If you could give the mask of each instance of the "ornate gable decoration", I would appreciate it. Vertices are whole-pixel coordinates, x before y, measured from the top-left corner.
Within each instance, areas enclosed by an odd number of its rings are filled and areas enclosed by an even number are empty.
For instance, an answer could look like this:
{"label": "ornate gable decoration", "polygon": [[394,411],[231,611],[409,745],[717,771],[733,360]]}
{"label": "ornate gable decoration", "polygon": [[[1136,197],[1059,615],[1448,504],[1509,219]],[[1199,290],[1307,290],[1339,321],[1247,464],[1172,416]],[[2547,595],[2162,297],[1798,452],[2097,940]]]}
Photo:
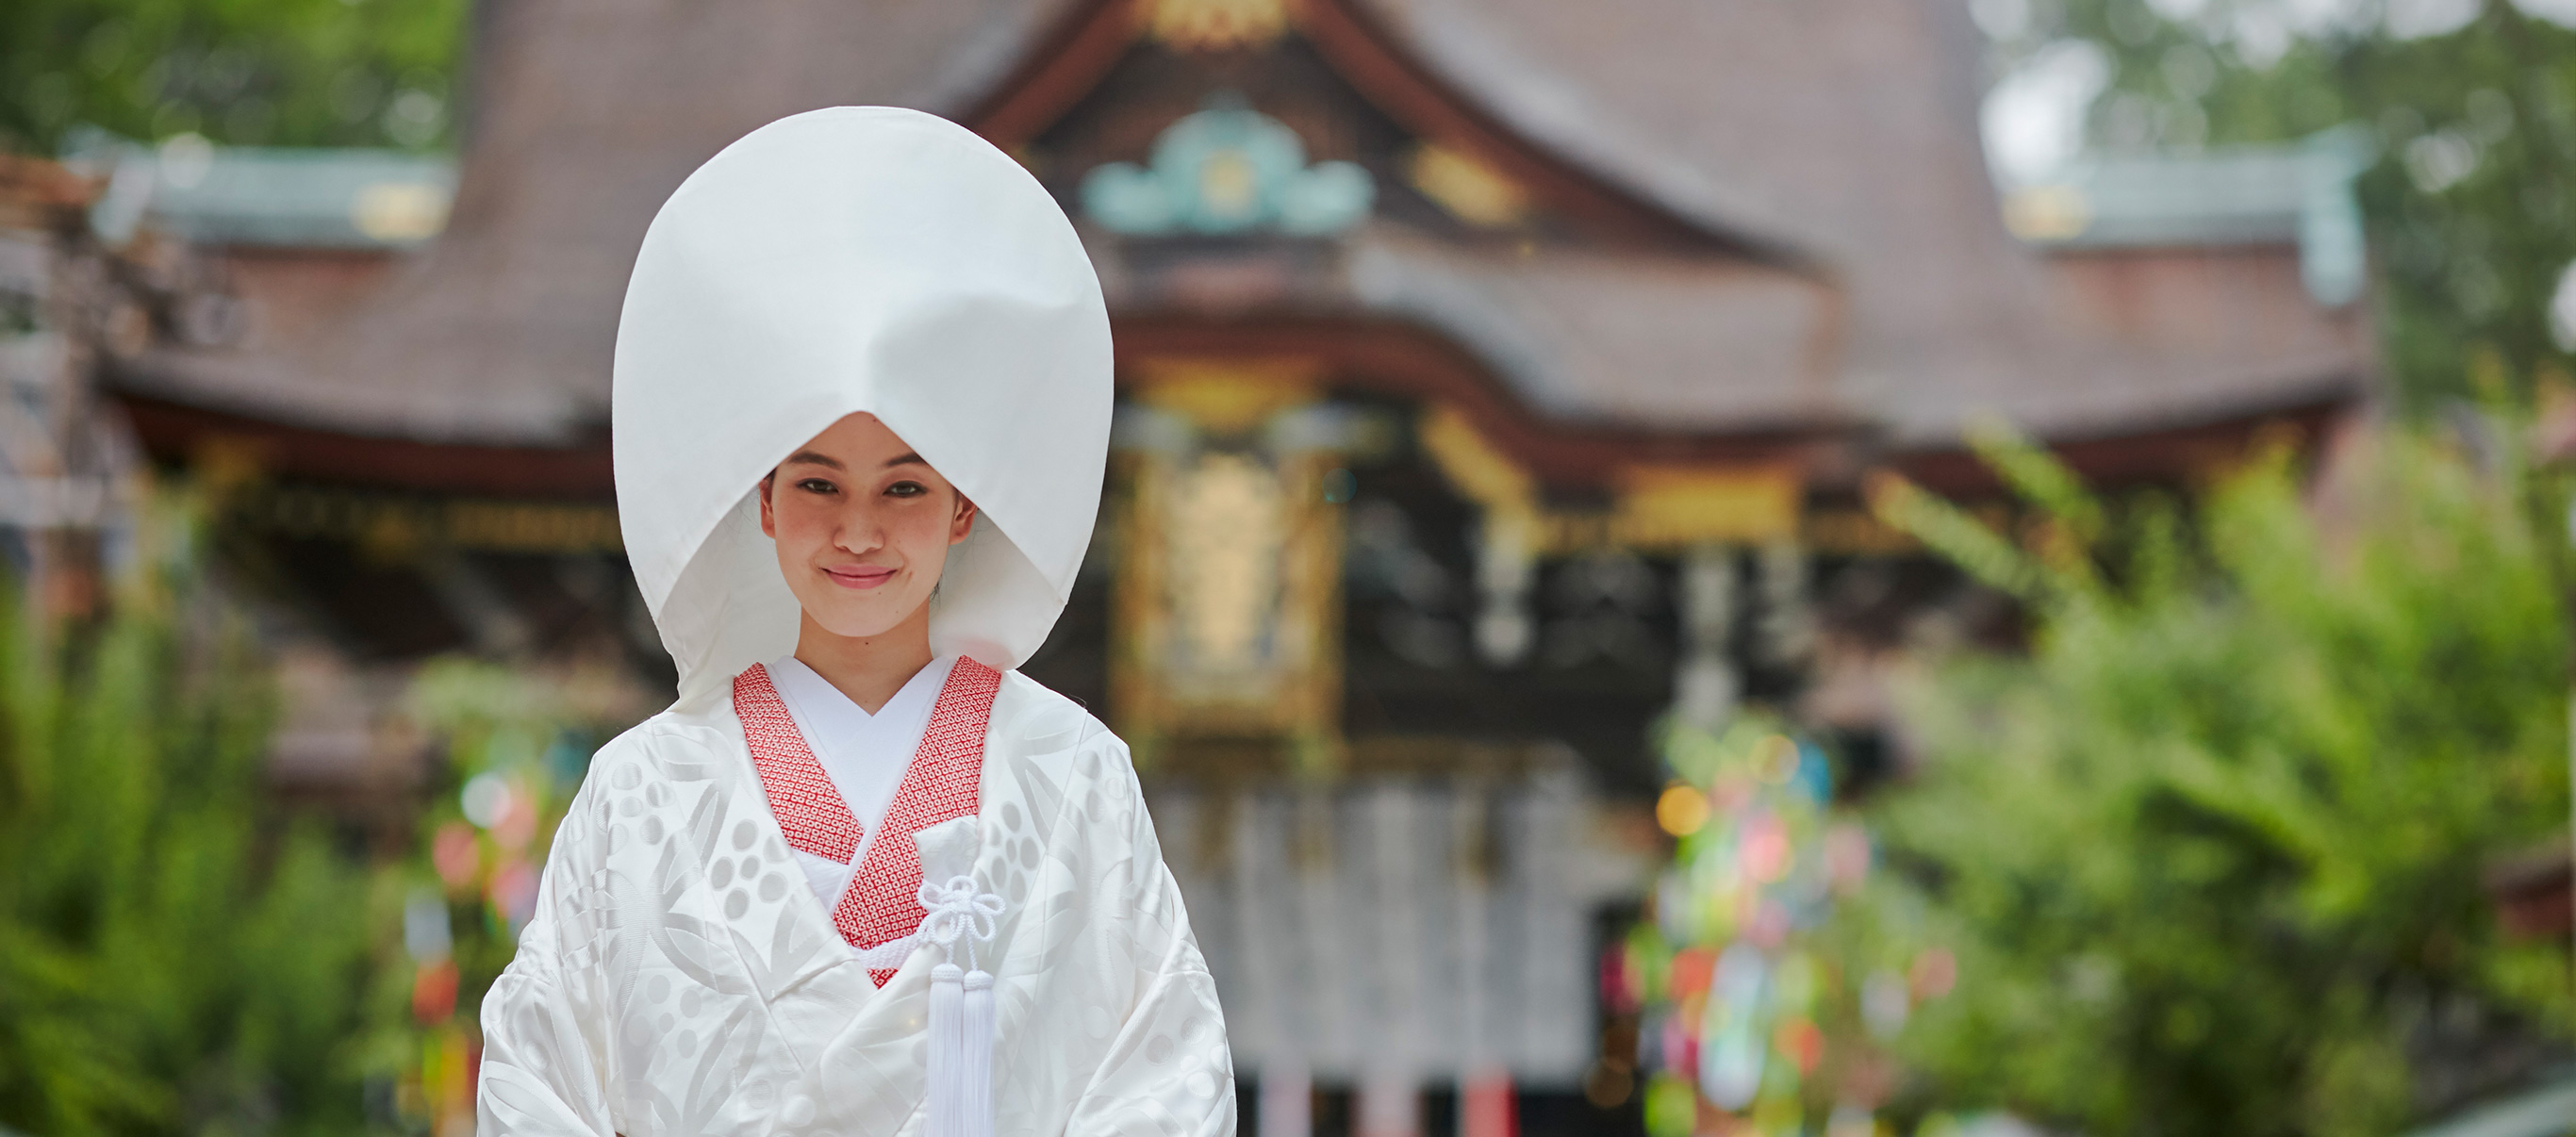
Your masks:
{"label": "ornate gable decoration", "polygon": [[1221,51],[1263,46],[1278,38],[1289,25],[1284,0],[1153,0],[1146,11],[1147,27],[1153,37],[1180,50]]}
{"label": "ornate gable decoration", "polygon": [[[1025,161],[1071,207],[1113,233],[1148,236],[1338,233],[1367,217],[1431,228],[1441,237],[1565,238],[1729,258],[1811,276],[1811,265],[1794,251],[1681,214],[1608,181],[1521,136],[1430,72],[1368,12],[1368,0],[1070,0],[1065,17],[963,123]],[[1154,139],[1142,164],[1129,160],[1146,137]],[[1337,159],[1306,165],[1308,147]],[[1173,122],[1174,110],[1197,103],[1203,109]]]}
{"label": "ornate gable decoration", "polygon": [[1375,194],[1374,179],[1364,167],[1343,160],[1307,164],[1304,143],[1290,127],[1237,101],[1222,101],[1176,121],[1155,139],[1147,166],[1115,162],[1094,168],[1081,183],[1083,212],[1113,231],[1138,237],[1184,234],[1219,236],[1272,232],[1311,237],[1333,235],[1367,217]]}

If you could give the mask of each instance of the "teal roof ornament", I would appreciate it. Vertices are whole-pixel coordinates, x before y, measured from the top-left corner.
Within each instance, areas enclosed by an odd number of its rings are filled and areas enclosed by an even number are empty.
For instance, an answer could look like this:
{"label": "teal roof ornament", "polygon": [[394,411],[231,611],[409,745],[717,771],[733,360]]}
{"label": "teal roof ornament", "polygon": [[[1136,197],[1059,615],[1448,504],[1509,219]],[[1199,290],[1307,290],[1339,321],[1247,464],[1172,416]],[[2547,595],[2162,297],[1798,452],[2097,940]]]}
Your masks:
{"label": "teal roof ornament", "polygon": [[419,247],[445,227],[458,178],[451,158],[389,150],[217,146],[192,134],[149,145],[90,130],[74,134],[62,155],[67,163],[108,176],[108,190],[90,212],[93,229],[112,244],[122,244],[143,224],[192,242],[216,246],[377,250]]}
{"label": "teal roof ornament", "polygon": [[2324,306],[2341,306],[2361,299],[2367,280],[2366,232],[2353,181],[2378,159],[2370,128],[2348,123],[2293,143],[2215,148],[2197,153],[2098,157],[2073,164],[2045,184],[2014,188],[2006,197],[2007,222],[2021,237],[2041,244],[2080,247],[2218,246],[2294,242],[2299,249],[2302,281],[2312,298]]}
{"label": "teal roof ornament", "polygon": [[1300,236],[1326,236],[1346,229],[1368,216],[1375,192],[1370,172],[1352,162],[1328,161],[1307,165],[1304,144],[1290,127],[1233,99],[1213,104],[1173,123],[1156,138],[1147,165],[1112,163],[1093,168],[1081,184],[1081,204],[1087,215],[1115,232],[1139,236],[1187,234],[1219,236],[1268,231]]}

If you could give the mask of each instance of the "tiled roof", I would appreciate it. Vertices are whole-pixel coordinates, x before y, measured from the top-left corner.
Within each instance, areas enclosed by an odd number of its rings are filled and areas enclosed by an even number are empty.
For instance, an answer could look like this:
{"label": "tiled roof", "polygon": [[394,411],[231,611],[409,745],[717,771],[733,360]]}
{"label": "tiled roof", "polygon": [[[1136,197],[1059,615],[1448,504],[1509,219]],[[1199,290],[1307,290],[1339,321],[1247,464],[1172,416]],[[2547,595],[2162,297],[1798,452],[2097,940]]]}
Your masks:
{"label": "tiled roof", "polygon": [[2295,145],[2234,147],[2201,153],[2106,157],[2080,161],[2049,180],[2008,190],[2003,213],[2015,234],[2040,245],[2074,249],[2295,244],[2300,248],[2303,282],[2319,304],[2340,305],[2357,299],[2365,279],[2364,234],[2352,182],[2373,157],[2367,134],[2340,127]]}
{"label": "tiled roof", "polygon": [[[1315,0],[1363,13],[1434,78],[1529,143],[1675,217],[1787,251],[1831,293],[1819,301],[1699,266],[1583,250],[1515,262],[1372,222],[1339,237],[1348,267],[1291,307],[1413,320],[1445,330],[1542,416],[1730,432],[1797,419],[1864,423],[1895,447],[1952,445],[1968,415],[1997,410],[2048,436],[2098,436],[2137,421],[2164,426],[2363,392],[2371,362],[2367,328],[2354,308],[2320,304],[2258,271],[2222,281],[2259,298],[2222,326],[2189,320],[2121,326],[2080,309],[2062,262],[2097,255],[2100,242],[2037,250],[2007,231],[1976,135],[1975,32],[1957,6],[1857,0],[1721,5],[1691,0]],[[134,369],[130,381],[162,397],[365,433],[494,444],[564,444],[605,423],[611,348],[628,266],[656,207],[694,166],[757,124],[814,106],[881,102],[964,116],[1071,12],[1105,0],[735,1],[719,7],[637,7],[606,0],[494,0],[478,62],[476,106],[448,230],[332,336],[263,354],[176,352]],[[2246,214],[2248,236],[2281,232],[2280,216]]]}
{"label": "tiled roof", "polygon": [[455,162],[447,156],[384,150],[216,147],[188,135],[153,148],[95,135],[75,143],[70,161],[110,172],[110,190],[94,220],[113,231],[140,221],[203,245],[350,249],[414,247],[436,236],[445,225],[455,186]]}

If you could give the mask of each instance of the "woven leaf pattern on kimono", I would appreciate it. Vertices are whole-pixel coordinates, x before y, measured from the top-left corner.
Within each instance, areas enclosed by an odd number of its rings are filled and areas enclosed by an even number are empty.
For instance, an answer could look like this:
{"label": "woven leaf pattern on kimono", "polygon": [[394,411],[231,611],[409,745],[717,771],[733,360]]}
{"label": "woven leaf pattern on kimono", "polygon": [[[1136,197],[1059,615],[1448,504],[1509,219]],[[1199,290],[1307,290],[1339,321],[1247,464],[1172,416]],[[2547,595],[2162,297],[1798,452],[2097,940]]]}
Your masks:
{"label": "woven leaf pattern on kimono", "polygon": [[[666,711],[603,748],[558,835],[518,957],[485,1000],[481,1134],[825,1134],[904,1137],[918,1132],[925,1089],[920,1027],[934,952],[918,951],[881,987],[865,972],[794,864],[745,740],[745,723],[728,705],[705,712]],[[999,674],[978,788],[981,835],[973,876],[1007,903],[989,951],[999,1017],[993,1075],[997,1133],[1153,1132],[1214,1137],[1234,1131],[1233,1078],[1218,1001],[1120,740],[1077,706],[1013,672]]]}

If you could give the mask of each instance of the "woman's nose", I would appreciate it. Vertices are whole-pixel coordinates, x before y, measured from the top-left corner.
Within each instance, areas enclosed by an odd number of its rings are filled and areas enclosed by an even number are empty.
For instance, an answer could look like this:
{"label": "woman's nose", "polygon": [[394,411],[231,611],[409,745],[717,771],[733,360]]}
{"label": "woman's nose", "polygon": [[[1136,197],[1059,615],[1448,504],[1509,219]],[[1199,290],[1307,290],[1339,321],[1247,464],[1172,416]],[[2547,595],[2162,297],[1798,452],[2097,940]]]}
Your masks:
{"label": "woman's nose", "polygon": [[852,552],[865,552],[884,545],[885,530],[875,511],[863,505],[856,505],[845,511],[836,534],[836,543]]}

